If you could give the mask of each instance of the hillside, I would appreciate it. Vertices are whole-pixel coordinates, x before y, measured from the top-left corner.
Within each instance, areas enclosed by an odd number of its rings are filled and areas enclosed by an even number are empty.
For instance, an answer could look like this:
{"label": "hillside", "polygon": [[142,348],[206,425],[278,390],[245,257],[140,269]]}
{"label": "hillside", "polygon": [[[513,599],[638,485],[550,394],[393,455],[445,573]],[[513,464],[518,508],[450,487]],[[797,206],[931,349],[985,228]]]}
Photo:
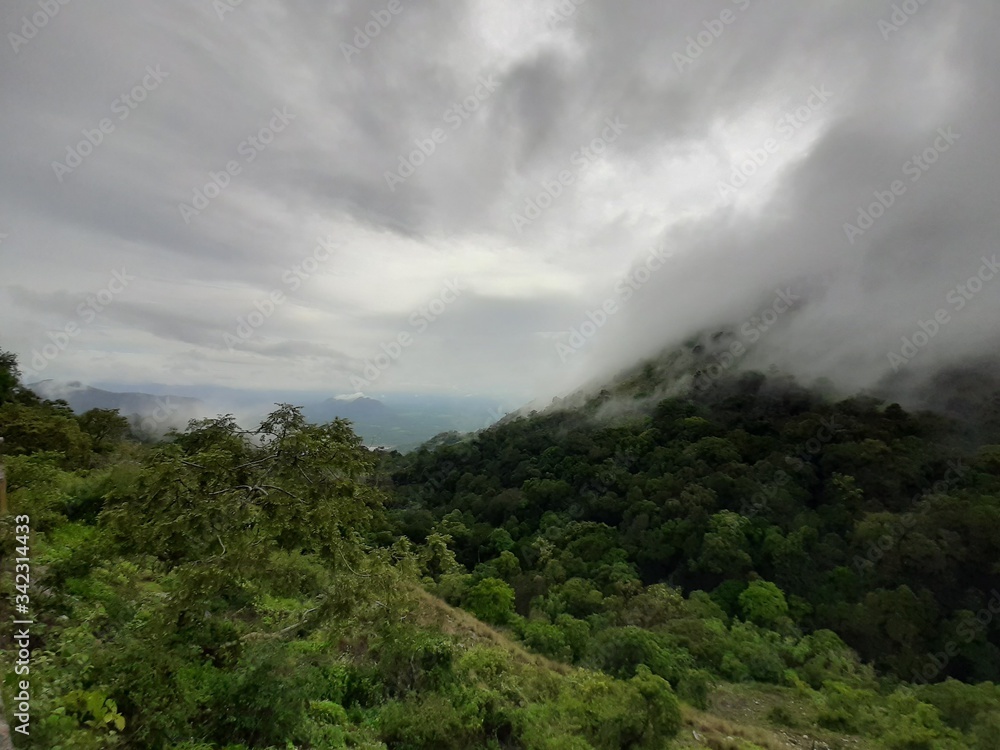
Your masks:
{"label": "hillside", "polygon": [[125,417],[136,432],[159,438],[171,428],[183,429],[191,419],[203,418],[208,412],[208,406],[203,402],[194,398],[172,395],[159,396],[140,392],[119,392],[100,389],[77,382],[59,382],[52,380],[44,380],[27,386],[35,393],[44,399],[65,401],[75,413],[82,414],[93,409],[115,410]]}
{"label": "hillside", "polygon": [[[477,748],[604,750],[681,747],[727,750],[849,748],[886,750],[994,748],[1000,727],[1000,640],[993,612],[1000,611],[1000,447],[970,444],[962,424],[865,397],[836,400],[781,377],[742,372],[684,393],[666,370],[646,362],[603,389],[470,435],[437,440],[412,453],[370,452],[345,420],[310,425],[299,408],[282,404],[257,427],[246,431],[230,417],[202,420],[164,443],[143,446],[112,430],[113,412],[96,421],[39,398],[19,383],[14,357],[0,352],[0,419],[11,514],[1,517],[2,616],[23,600],[32,622],[28,651],[30,722],[19,716],[12,632],[0,635],[4,650],[2,695],[17,748],[90,748],[463,750]],[[15,585],[17,558],[30,558],[30,584]]]}

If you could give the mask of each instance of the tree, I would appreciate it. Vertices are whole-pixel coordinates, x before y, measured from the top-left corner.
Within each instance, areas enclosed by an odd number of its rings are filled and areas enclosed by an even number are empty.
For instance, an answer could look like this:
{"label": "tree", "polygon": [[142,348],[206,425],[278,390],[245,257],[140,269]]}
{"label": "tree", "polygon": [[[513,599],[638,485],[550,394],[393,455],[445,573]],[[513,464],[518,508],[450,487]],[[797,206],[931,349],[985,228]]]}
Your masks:
{"label": "tree", "polygon": [[82,430],[74,417],[60,409],[49,406],[30,406],[10,401],[0,406],[0,418],[4,439],[3,449],[6,454],[23,455],[43,451],[54,451],[62,454],[64,467],[77,468],[87,465],[91,450],[91,439]]}
{"label": "tree", "polygon": [[463,570],[462,566],[457,562],[455,554],[449,546],[455,541],[448,535],[435,532],[428,536],[419,558],[423,572],[435,580],[440,579],[444,576],[455,574]]}
{"label": "tree", "polygon": [[724,575],[739,575],[751,567],[753,562],[746,549],[749,546],[745,531],[749,524],[749,519],[727,510],[713,515],[710,520],[711,531],[705,534],[700,557],[696,563],[697,569]]}
{"label": "tree", "polygon": [[479,619],[492,624],[506,624],[513,614],[515,593],[513,588],[502,580],[495,578],[485,578],[470,589],[466,595],[465,606]]}
{"label": "tree", "polygon": [[751,582],[745,591],[738,598],[741,611],[745,619],[765,627],[772,627],[788,615],[788,605],[783,592],[774,584],[768,581],[759,580]]}
{"label": "tree", "polygon": [[16,388],[19,386],[19,373],[16,356],[12,353],[0,350],[0,405],[12,399]]}
{"label": "tree", "polygon": [[[299,409],[281,404],[255,431],[243,431],[228,417],[196,424],[176,442],[159,448],[139,476],[138,486],[113,495],[101,518],[122,538],[130,539],[172,571],[189,578],[198,600],[238,590],[242,580],[259,568],[262,550],[313,555],[340,572],[360,571],[365,561],[363,535],[370,530],[384,502],[381,492],[374,486],[374,459],[343,419],[323,425],[307,425]],[[341,599],[337,592],[330,592],[330,601]],[[192,600],[191,611],[200,611]]]}
{"label": "tree", "polygon": [[119,414],[118,409],[104,409],[94,408],[77,417],[80,427],[91,437],[95,451],[104,452],[112,448],[124,439],[130,432],[128,419]]}

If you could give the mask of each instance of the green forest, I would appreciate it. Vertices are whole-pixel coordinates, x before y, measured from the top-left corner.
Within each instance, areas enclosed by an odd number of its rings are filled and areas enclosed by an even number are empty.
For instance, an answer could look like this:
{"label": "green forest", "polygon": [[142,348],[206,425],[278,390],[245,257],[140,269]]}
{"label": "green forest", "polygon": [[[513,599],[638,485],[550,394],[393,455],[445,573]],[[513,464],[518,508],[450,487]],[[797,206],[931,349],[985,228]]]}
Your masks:
{"label": "green forest", "polygon": [[[15,355],[0,352],[0,447],[7,478],[7,512],[0,517],[3,699],[14,747],[52,750],[293,748],[602,750],[688,747],[741,750],[797,748],[927,750],[1000,748],[1000,413],[988,404],[967,420],[908,410],[865,393],[844,399],[777,373],[732,372],[699,388],[682,388],[662,359],[647,362],[601,388],[469,435],[443,434],[409,454],[366,448],[345,420],[310,425],[297,407],[280,403],[258,426],[239,425],[231,415],[196,422],[156,443],[136,439],[123,415],[102,409],[75,415],[65,403],[41,400],[22,384]],[[30,733],[18,732],[19,681],[14,602],[30,596]],[[15,570],[28,552],[31,584],[19,590]]]}

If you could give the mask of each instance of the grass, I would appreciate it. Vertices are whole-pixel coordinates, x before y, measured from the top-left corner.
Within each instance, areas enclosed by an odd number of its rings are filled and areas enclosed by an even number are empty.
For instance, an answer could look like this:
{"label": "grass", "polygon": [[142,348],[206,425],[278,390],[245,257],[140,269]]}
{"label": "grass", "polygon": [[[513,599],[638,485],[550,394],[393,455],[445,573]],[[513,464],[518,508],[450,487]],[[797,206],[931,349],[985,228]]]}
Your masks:
{"label": "grass", "polygon": [[500,647],[510,653],[516,662],[565,675],[574,672],[572,667],[531,652],[502,632],[482,622],[466,611],[452,606],[422,589],[416,592],[417,605],[416,609],[417,621],[422,625],[436,629],[448,635],[452,635],[467,643]]}
{"label": "grass", "polygon": [[[809,696],[793,688],[751,683],[736,684],[718,682],[710,695],[708,711],[702,711],[683,705],[683,728],[671,746],[681,748],[709,748],[713,750],[874,750],[874,746],[867,740],[822,729],[815,725],[815,711]],[[533,653],[504,633],[482,622],[466,611],[452,606],[420,588],[415,592],[417,621],[422,625],[437,629],[466,643],[499,647],[510,653],[515,661],[528,666],[565,675],[574,672],[574,667]]]}
{"label": "grass", "polygon": [[752,683],[719,683],[710,697],[708,710],[704,712],[685,707],[685,730],[677,743],[679,747],[707,747],[716,750],[753,750],[760,747],[769,750],[875,750],[869,740],[822,729],[815,724],[815,712],[810,697],[792,688]]}

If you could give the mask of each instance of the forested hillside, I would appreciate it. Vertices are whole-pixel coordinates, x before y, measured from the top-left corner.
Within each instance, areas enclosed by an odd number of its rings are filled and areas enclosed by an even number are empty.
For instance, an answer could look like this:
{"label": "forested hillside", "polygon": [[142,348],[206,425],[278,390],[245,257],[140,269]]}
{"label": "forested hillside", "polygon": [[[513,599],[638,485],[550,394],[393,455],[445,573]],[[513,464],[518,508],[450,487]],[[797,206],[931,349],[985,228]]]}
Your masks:
{"label": "forested hillside", "polygon": [[200,422],[156,445],[138,443],[118,414],[97,410],[75,417],[65,405],[40,400],[20,384],[14,357],[0,358],[0,431],[8,481],[9,514],[2,516],[2,617],[15,620],[15,559],[30,551],[30,734],[18,733],[14,630],[4,631],[4,703],[17,748],[454,748],[597,749],[691,747],[995,748],[1000,731],[1000,446],[974,445],[969,426],[863,397],[831,401],[784,378],[748,373],[665,398],[663,370],[646,365],[601,393],[468,436],[448,435],[409,455],[365,449],[346,421],[309,425],[297,408],[281,404],[260,426],[246,430],[228,416]]}
{"label": "forested hillside", "polygon": [[[834,630],[881,672],[907,680],[1000,679],[1000,628],[985,614],[1000,608],[1000,445],[969,447],[961,426],[931,414],[914,414],[865,396],[832,403],[784,378],[745,373],[683,397],[648,399],[658,384],[652,367],[613,391],[604,390],[580,408],[555,408],[529,418],[519,418],[469,438],[395,460],[393,479],[401,503],[393,513],[405,534],[420,542],[436,530],[449,535],[459,563],[469,569],[518,563],[518,571],[506,576],[516,589],[519,614],[541,608],[553,616],[595,614],[634,596],[643,586],[666,582],[685,591],[705,591],[727,617],[747,615],[740,602],[746,590],[781,589],[781,620],[810,632],[823,628]],[[960,645],[941,665],[932,658],[954,640]],[[729,676],[738,679],[744,668],[733,662]]]}

